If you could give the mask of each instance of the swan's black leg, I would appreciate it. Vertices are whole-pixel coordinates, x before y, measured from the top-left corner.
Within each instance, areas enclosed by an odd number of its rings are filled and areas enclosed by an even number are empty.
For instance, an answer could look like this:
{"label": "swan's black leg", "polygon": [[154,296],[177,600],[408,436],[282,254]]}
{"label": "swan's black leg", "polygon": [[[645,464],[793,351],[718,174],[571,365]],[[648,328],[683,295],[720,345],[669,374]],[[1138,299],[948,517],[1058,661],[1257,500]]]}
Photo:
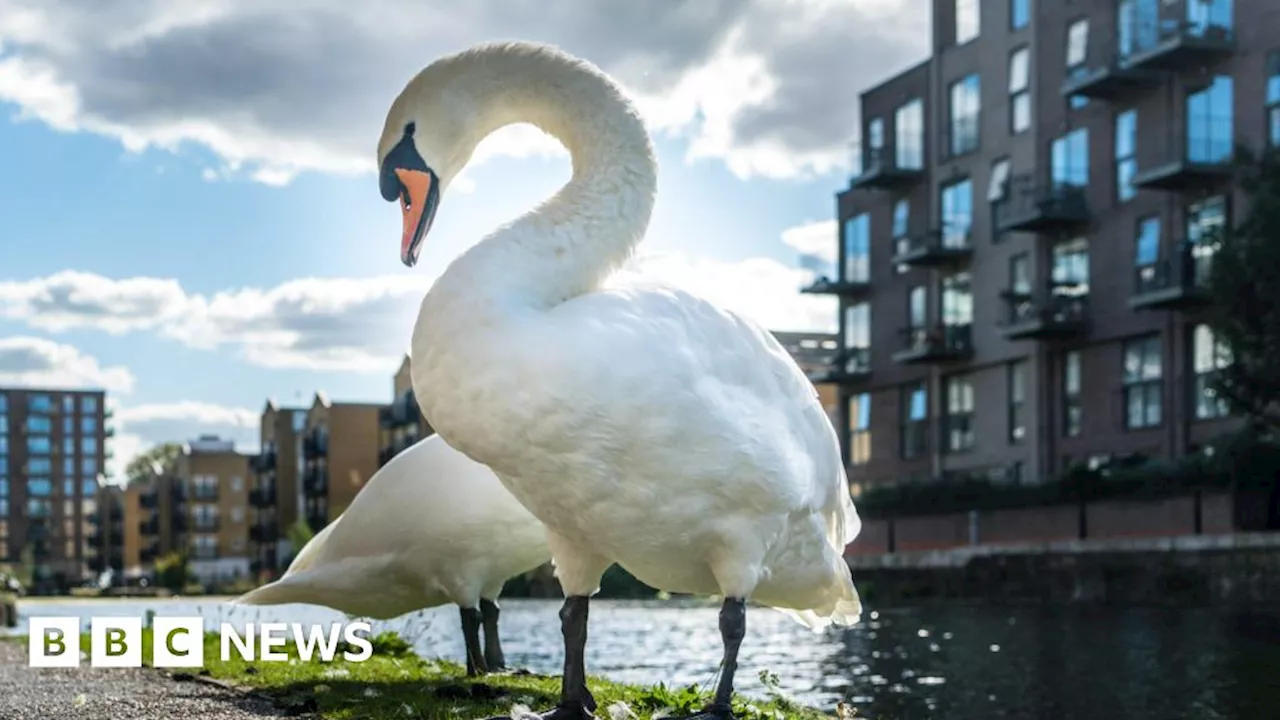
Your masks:
{"label": "swan's black leg", "polygon": [[740,598],[725,598],[719,617],[719,626],[724,647],[724,651],[721,675],[712,703],[702,712],[690,717],[689,720],[732,720],[731,702],[738,656],[741,643],[745,635],[746,605],[745,600]]}
{"label": "swan's black leg", "polygon": [[500,640],[498,624],[500,611],[498,605],[492,600],[482,599],[480,603],[480,610],[483,624],[484,642],[484,658],[489,672],[498,672],[506,669],[505,659]]}
{"label": "swan's black leg", "polygon": [[[560,612],[565,652],[565,659],[560,702],[554,709],[539,714],[541,720],[591,720],[597,705],[594,698],[587,688],[585,678],[585,646],[587,634],[588,596],[568,596]],[[504,717],[491,720],[510,720]]]}
{"label": "swan's black leg", "polygon": [[481,611],[475,608],[460,608],[461,622],[466,652],[466,667],[468,676],[475,676],[487,673],[487,668],[481,647],[480,636],[480,630],[482,623]]}

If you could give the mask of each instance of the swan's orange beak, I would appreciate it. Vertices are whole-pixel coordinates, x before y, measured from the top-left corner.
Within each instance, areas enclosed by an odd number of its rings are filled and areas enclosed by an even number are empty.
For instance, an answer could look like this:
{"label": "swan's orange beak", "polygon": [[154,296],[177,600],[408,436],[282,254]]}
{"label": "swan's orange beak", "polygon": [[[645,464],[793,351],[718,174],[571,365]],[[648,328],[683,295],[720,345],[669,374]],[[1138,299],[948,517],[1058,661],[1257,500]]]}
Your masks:
{"label": "swan's orange beak", "polygon": [[405,265],[411,267],[415,265],[419,257],[423,241],[432,224],[438,203],[439,191],[435,173],[429,170],[416,170],[397,167],[394,171],[400,185],[399,202],[402,212],[403,225],[402,230],[401,259]]}

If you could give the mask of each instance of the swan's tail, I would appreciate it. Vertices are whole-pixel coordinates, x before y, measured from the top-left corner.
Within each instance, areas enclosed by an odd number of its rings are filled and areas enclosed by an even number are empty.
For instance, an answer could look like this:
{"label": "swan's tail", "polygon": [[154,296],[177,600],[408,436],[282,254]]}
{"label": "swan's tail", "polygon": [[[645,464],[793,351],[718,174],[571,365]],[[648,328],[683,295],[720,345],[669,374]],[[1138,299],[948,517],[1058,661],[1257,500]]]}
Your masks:
{"label": "swan's tail", "polygon": [[231,605],[272,605],[308,602],[306,590],[312,586],[312,579],[305,573],[284,576],[276,581],[250,591],[232,600]]}
{"label": "swan's tail", "polygon": [[837,556],[839,567],[833,569],[837,579],[827,602],[815,608],[801,610],[779,607],[774,608],[816,632],[831,626],[849,626],[857,624],[862,614],[862,604],[849,568],[842,556]]}

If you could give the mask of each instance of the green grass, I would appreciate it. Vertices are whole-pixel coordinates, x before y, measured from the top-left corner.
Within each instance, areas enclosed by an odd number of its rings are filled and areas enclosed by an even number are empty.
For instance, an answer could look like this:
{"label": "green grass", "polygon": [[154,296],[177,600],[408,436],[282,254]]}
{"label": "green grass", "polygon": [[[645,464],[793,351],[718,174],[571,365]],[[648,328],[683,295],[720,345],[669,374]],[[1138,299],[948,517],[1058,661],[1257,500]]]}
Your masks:
{"label": "green grass", "polygon": [[[339,651],[332,662],[302,661],[292,643],[285,647],[289,662],[243,661],[233,649],[229,661],[221,661],[218,635],[210,633],[205,640],[204,670],[191,669],[201,674],[268,697],[284,709],[302,713],[313,713],[326,720],[411,720],[508,717],[516,704],[537,711],[549,709],[558,700],[559,678],[527,674],[466,678],[463,666],[450,661],[419,658],[405,641],[392,633],[384,633],[372,639],[375,653],[363,662],[346,662]],[[642,720],[658,717],[689,715],[704,709],[711,696],[695,688],[641,687],[591,677],[588,684],[598,704],[597,717]],[[830,717],[821,711],[797,705],[776,691],[777,677],[765,672],[760,677],[771,690],[768,700],[753,700],[738,696],[733,703],[738,720],[817,720]],[[143,647],[144,664],[151,664],[151,631],[147,629]],[[623,702],[629,712],[618,713],[609,707]],[[173,668],[175,676],[191,680],[191,674]]]}

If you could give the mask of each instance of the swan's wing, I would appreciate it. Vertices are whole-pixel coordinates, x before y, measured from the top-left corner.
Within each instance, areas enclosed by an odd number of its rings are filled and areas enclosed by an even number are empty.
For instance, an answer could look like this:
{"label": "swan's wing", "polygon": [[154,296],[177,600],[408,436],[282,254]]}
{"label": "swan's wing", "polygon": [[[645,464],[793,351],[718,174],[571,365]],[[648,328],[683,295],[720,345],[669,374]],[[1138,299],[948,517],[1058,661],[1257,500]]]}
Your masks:
{"label": "swan's wing", "polygon": [[[611,407],[601,409],[601,418],[628,413],[636,433],[654,441],[695,442],[703,449],[704,469],[730,462],[738,455],[771,476],[766,485],[752,486],[743,478],[741,503],[767,504],[772,512],[811,511],[824,517],[829,543],[842,550],[861,528],[849,493],[836,433],[810,381],[777,339],[758,324],[682,290],[641,283],[632,283],[580,297],[556,307],[554,334],[540,340],[585,356],[580,363],[561,354],[553,363],[569,370],[576,385],[619,389],[601,401],[579,392],[559,399],[583,404],[607,402]],[[662,429],[642,424],[663,422],[657,416],[672,417],[682,425],[664,437]],[[668,412],[656,413],[642,404],[659,395]],[[544,365],[536,370],[544,378],[553,370]],[[597,367],[608,376],[589,377]]]}

